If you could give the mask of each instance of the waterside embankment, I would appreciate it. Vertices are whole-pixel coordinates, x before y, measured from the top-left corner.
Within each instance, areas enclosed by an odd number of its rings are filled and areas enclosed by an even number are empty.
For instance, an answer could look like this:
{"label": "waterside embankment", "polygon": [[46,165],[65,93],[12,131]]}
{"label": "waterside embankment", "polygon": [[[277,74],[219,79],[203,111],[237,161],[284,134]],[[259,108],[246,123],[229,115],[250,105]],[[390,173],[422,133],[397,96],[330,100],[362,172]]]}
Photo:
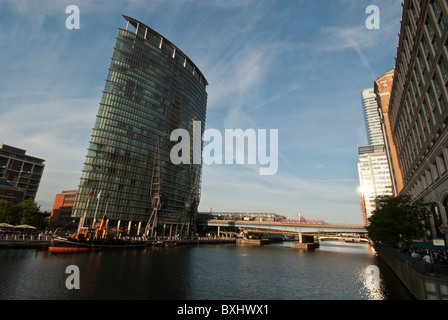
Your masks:
{"label": "waterside embankment", "polygon": [[417,261],[413,258],[394,249],[378,245],[374,245],[375,249],[378,254],[386,263],[406,287],[411,294],[418,300],[448,300],[448,276],[441,272],[442,271],[440,267],[438,273],[437,264],[431,265],[421,261]]}

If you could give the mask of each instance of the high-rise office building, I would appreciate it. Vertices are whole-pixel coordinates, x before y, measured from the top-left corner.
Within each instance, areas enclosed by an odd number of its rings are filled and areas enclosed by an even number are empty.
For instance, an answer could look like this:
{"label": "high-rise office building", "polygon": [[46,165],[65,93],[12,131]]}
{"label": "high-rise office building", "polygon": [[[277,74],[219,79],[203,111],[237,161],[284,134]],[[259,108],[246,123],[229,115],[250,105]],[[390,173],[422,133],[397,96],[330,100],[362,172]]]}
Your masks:
{"label": "high-rise office building", "polygon": [[360,185],[361,199],[361,208],[363,215],[363,221],[364,225],[368,225],[368,219],[379,206],[379,201],[386,196],[391,196],[393,194],[388,160],[387,158],[385,145],[376,145],[374,146],[366,146],[358,148],[359,158],[358,169]]}
{"label": "high-rise office building", "polygon": [[35,200],[45,166],[45,160],[43,159],[32,156],[26,154],[26,150],[3,144],[0,147],[0,178],[7,181],[23,192],[23,200],[31,199]]}
{"label": "high-rise office building", "polygon": [[86,216],[85,226],[91,226],[105,215],[109,227],[119,228],[132,234],[146,234],[150,236],[190,234],[194,227],[194,215],[200,196],[201,164],[191,162],[187,164],[174,164],[170,158],[170,152],[178,142],[169,140],[174,129],[186,129],[190,134],[191,160],[194,152],[193,142],[194,128],[201,138],[205,126],[207,95],[206,91],[207,81],[196,65],[176,46],[157,32],[133,18],[124,16],[127,24],[125,29],[119,29],[87,154],[74,209],[74,216],[81,217]]}
{"label": "high-rise office building", "polygon": [[368,220],[372,214],[379,206],[379,200],[384,197],[393,195],[393,190],[387,155],[385,145],[376,96],[373,88],[362,90],[362,99],[367,131],[368,140],[371,145],[358,148],[358,153],[359,159],[358,166],[358,170],[360,186],[360,202],[363,221],[364,225],[368,225]]}
{"label": "high-rise office building", "polygon": [[366,122],[367,136],[369,141],[369,145],[380,145],[384,144],[383,133],[382,134],[381,124],[378,112],[378,106],[375,93],[373,88],[362,90],[362,97],[364,113]]}
{"label": "high-rise office building", "polygon": [[447,225],[448,197],[448,93],[448,30],[447,26],[448,6],[447,1],[437,0],[409,0],[402,3],[403,9],[396,60],[395,72],[389,107],[390,122],[392,135],[396,146],[399,163],[402,170],[404,186],[400,193],[411,195],[415,199],[422,199],[426,202],[430,203],[433,215],[426,223],[433,236],[442,236]]}

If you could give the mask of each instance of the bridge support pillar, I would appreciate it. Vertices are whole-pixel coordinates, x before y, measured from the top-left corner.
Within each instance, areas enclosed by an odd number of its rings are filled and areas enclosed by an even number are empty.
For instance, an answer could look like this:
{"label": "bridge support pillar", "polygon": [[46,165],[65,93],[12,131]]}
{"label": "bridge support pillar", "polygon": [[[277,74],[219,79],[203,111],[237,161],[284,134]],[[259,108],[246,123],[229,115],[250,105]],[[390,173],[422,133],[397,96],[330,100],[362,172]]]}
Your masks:
{"label": "bridge support pillar", "polygon": [[313,250],[318,247],[319,247],[319,244],[314,242],[314,237],[312,236],[307,235],[303,236],[304,235],[300,232],[298,235],[298,241],[291,244],[291,247],[294,249],[300,249]]}

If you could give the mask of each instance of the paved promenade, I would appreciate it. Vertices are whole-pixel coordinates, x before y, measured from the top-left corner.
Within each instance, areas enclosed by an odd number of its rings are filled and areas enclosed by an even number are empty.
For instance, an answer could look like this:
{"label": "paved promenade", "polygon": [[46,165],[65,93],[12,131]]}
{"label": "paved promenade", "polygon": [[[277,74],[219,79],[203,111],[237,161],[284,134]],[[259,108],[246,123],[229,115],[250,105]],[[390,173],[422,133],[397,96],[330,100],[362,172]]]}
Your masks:
{"label": "paved promenade", "polygon": [[[50,243],[51,239],[51,235],[30,235],[8,234],[0,234],[0,248],[46,248]],[[214,238],[202,237],[204,238],[190,239],[174,239],[148,240],[146,241],[148,246],[166,246],[189,245],[223,244],[232,244],[236,243],[235,238]]]}

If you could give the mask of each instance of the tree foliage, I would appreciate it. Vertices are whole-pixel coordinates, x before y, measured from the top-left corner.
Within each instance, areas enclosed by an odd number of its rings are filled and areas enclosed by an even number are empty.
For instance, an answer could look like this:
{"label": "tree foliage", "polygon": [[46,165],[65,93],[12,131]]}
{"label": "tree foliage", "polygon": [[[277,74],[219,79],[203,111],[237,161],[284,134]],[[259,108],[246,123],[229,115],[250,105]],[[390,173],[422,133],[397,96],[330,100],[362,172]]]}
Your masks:
{"label": "tree foliage", "polygon": [[44,227],[44,216],[40,210],[40,206],[38,206],[30,197],[30,199],[23,201],[19,204],[15,204],[7,200],[0,200],[0,222],[7,223],[14,225],[18,225],[25,224],[37,227],[38,229]]}
{"label": "tree foliage", "polygon": [[374,211],[372,215],[369,219],[369,224],[366,228],[369,234],[370,239],[375,242],[396,247],[400,243],[408,245],[414,240],[420,239],[424,237],[426,229],[424,224],[430,212],[429,205],[421,200],[412,202],[412,196],[404,195],[393,197],[388,197],[380,200],[380,208]]}

